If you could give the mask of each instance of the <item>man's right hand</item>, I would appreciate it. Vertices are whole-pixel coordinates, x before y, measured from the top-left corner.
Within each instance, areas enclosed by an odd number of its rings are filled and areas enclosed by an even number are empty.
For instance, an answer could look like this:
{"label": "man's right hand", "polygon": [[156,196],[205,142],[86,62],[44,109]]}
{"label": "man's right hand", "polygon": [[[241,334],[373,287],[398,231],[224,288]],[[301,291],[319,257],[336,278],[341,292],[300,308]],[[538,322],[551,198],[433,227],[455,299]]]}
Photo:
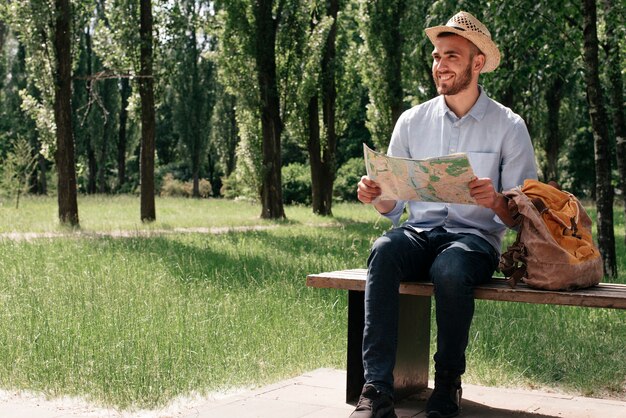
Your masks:
{"label": "man's right hand", "polygon": [[359,201],[366,204],[373,204],[377,211],[383,214],[389,212],[395,207],[396,203],[394,200],[378,200],[378,197],[381,195],[382,191],[379,185],[366,175],[361,177],[357,187],[357,196]]}
{"label": "man's right hand", "polygon": [[363,203],[368,204],[372,203],[381,195],[382,191],[378,184],[373,180],[368,177],[369,176],[364,175],[359,182],[357,188],[357,196],[359,200]]}

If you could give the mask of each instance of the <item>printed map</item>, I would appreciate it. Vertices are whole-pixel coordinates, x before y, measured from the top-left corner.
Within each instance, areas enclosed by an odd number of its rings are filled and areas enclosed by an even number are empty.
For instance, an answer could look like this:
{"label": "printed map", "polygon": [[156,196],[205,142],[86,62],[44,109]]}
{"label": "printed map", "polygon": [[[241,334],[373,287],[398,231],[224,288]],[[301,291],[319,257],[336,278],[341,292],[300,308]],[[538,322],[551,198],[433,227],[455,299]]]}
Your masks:
{"label": "printed map", "polygon": [[468,184],[475,176],[466,154],[461,153],[421,160],[392,157],[372,150],[364,144],[364,152],[367,174],[381,186],[382,194],[379,198],[383,200],[405,200],[467,204],[475,204],[474,199],[470,196]]}

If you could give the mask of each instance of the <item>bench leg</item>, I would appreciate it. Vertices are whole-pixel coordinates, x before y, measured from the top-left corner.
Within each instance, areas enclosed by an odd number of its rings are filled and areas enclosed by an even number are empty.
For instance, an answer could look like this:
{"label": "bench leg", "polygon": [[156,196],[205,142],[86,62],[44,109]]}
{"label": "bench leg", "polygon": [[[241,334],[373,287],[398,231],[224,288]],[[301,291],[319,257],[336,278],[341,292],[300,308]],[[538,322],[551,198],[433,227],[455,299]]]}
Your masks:
{"label": "bench leg", "polygon": [[[400,295],[399,324],[398,346],[394,379],[395,398],[399,399],[414,394],[427,387],[429,366],[430,330],[430,318],[431,298],[426,296]],[[349,291],[348,298],[348,334],[346,398],[346,403],[357,403],[364,381],[364,373],[362,361],[362,346],[364,322],[364,292],[356,291]]]}
{"label": "bench leg", "polygon": [[348,324],[347,347],[347,367],[346,400],[347,403],[357,403],[364,383],[364,372],[362,360],[362,348],[364,325],[364,292],[350,290],[348,294]]}

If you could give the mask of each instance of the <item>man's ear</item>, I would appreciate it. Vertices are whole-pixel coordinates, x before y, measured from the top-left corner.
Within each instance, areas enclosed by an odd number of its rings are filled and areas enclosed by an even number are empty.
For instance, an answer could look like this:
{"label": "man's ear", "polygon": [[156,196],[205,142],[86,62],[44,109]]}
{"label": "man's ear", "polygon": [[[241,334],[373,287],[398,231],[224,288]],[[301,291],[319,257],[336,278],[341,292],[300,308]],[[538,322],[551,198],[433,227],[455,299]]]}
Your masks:
{"label": "man's ear", "polygon": [[486,58],[484,54],[480,53],[481,54],[477,54],[474,56],[473,65],[473,71],[480,73],[485,64]]}

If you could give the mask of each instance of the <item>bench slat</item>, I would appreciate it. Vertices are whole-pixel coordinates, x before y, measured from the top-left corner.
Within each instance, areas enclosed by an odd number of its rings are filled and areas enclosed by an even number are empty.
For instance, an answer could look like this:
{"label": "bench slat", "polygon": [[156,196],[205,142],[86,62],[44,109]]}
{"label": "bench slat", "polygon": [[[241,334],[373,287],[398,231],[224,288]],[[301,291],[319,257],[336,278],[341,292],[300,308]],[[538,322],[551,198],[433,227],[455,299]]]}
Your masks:
{"label": "bench slat", "polygon": [[[602,283],[591,288],[571,291],[553,291],[533,289],[520,282],[514,289],[509,286],[503,278],[495,278],[487,284],[475,287],[475,297],[479,299],[533,303],[605,308],[626,309],[626,284]],[[353,269],[307,275],[307,286],[319,288],[330,288],[359,291],[365,291],[366,269]],[[433,285],[429,282],[402,282],[400,288],[400,293],[421,296],[433,296]]]}

